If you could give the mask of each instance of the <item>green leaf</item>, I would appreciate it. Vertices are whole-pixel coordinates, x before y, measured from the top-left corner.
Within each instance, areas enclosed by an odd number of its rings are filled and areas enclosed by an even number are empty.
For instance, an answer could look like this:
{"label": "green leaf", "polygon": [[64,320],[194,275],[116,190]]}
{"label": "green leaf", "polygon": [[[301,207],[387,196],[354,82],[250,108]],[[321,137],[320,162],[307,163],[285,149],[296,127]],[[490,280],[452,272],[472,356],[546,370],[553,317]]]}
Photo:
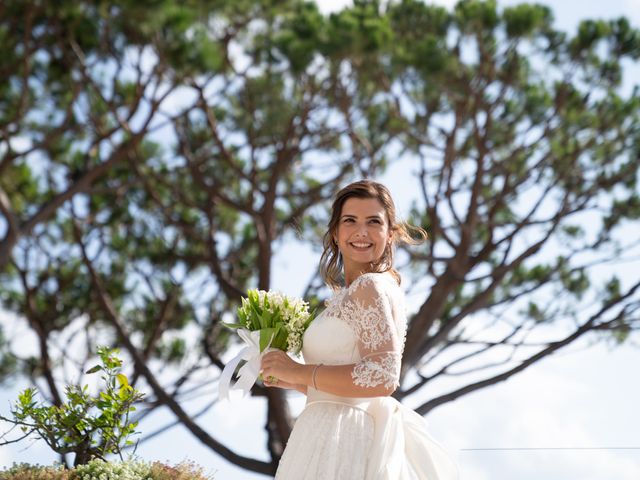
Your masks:
{"label": "green leaf", "polygon": [[276,332],[276,328],[264,328],[260,330],[260,351],[263,352],[275,336]]}
{"label": "green leaf", "polygon": [[271,324],[271,320],[273,315],[269,310],[264,310],[260,316],[259,315],[260,324],[260,328],[263,329],[270,328]]}
{"label": "green leaf", "polygon": [[121,387],[129,387],[129,384],[127,376],[121,373],[118,373],[117,375],[116,373],[116,377],[120,383]]}
{"label": "green leaf", "polygon": [[239,323],[235,323],[219,322],[226,327],[231,329],[235,329],[246,328],[246,325]]}

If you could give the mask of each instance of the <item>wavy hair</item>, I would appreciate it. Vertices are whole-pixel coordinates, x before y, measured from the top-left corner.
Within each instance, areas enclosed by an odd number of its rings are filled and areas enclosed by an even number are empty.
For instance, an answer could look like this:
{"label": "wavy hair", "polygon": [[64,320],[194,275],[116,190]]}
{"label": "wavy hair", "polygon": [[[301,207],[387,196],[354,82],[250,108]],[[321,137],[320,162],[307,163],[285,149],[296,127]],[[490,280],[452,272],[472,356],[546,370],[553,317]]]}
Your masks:
{"label": "wavy hair", "polygon": [[[428,237],[427,233],[423,228],[414,226],[404,222],[399,222],[396,218],[396,209],[389,190],[383,184],[370,180],[362,180],[350,184],[341,189],[336,195],[332,207],[327,231],[323,238],[323,251],[320,261],[320,272],[323,279],[331,288],[336,289],[341,288],[341,279],[344,266],[342,256],[334,239],[337,233],[339,221],[344,203],[350,198],[371,199],[377,199],[383,206],[387,217],[388,227],[392,235],[391,242],[386,247],[381,257],[378,261],[370,263],[368,272],[390,272],[400,285],[400,275],[393,267],[394,250],[397,244],[402,243],[415,245],[424,242]],[[412,237],[411,232],[415,233],[417,238]]]}

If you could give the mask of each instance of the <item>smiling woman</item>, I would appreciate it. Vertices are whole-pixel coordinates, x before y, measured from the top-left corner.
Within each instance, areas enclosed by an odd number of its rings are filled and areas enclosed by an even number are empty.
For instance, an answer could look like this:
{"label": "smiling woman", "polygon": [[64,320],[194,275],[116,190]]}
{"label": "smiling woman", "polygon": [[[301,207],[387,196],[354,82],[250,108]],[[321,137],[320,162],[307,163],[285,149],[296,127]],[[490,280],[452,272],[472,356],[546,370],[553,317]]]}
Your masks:
{"label": "smiling woman", "polygon": [[324,249],[320,262],[321,272],[327,283],[334,289],[342,287],[341,278],[344,274],[344,283],[348,286],[357,276],[367,272],[389,272],[400,284],[400,276],[393,266],[394,248],[398,243],[419,244],[427,239],[427,233],[421,228],[397,221],[395,205],[388,189],[380,183],[369,181],[360,181],[348,185],[337,194],[332,207],[332,213],[324,239]]}
{"label": "smiling woman", "polygon": [[[324,250],[321,260],[321,271],[325,280],[335,291],[325,310],[315,318],[304,334],[302,352],[306,364],[299,364],[280,351],[266,353],[262,360],[262,373],[266,386],[295,389],[307,395],[306,407],[297,420],[276,473],[277,480],[410,480],[453,480],[457,478],[457,467],[447,454],[429,435],[422,417],[390,397],[399,384],[401,362],[407,323],[399,275],[393,267],[394,245],[399,242],[417,243],[427,237],[424,230],[397,221],[394,204],[386,187],[380,183],[364,180],[345,187],[336,195],[327,232],[324,237]],[[421,238],[415,241],[408,233],[415,230]]]}

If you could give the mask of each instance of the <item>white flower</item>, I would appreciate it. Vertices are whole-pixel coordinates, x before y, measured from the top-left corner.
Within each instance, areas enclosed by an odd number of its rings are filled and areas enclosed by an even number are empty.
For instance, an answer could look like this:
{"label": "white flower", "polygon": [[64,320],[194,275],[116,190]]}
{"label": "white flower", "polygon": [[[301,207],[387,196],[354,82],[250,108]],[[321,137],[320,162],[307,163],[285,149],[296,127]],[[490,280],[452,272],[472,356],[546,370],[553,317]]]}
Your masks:
{"label": "white flower", "polygon": [[298,353],[302,346],[302,336],[309,322],[310,316],[308,309],[309,305],[301,299],[288,297],[277,291],[256,290],[248,291],[248,298],[242,298],[241,305],[238,309],[239,323],[233,328],[239,328],[238,324],[251,331],[267,329],[276,329],[276,334],[272,346],[289,352]]}

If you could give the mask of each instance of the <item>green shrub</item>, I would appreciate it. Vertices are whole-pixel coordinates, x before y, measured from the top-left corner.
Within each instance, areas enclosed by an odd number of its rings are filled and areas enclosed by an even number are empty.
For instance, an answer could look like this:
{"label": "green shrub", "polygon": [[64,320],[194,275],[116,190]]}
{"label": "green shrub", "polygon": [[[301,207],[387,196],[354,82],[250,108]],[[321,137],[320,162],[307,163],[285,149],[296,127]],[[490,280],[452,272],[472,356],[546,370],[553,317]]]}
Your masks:
{"label": "green shrub", "polygon": [[175,467],[171,467],[155,461],[151,466],[151,478],[154,480],[212,480],[214,476],[209,476],[205,474],[202,468],[190,462],[185,462],[180,464]]}
{"label": "green shrub", "polygon": [[71,480],[71,471],[65,469],[61,466],[49,466],[31,465],[23,463],[15,464],[7,470],[0,472],[0,480]]}
{"label": "green shrub", "polygon": [[206,475],[201,467],[189,462],[182,463],[174,467],[157,462],[150,463],[139,460],[133,460],[125,462],[106,462],[100,459],[96,459],[70,470],[65,469],[61,466],[45,466],[22,464],[16,464],[7,470],[0,472],[0,480],[213,480],[212,476]]}
{"label": "green shrub", "polygon": [[[104,458],[108,454],[117,454],[122,459],[122,449],[133,443],[129,438],[135,431],[137,423],[129,421],[129,414],[135,410],[134,404],[143,398],[143,394],[129,385],[127,377],[121,373],[122,362],[116,355],[118,350],[101,347],[97,349],[102,363],[90,369],[87,373],[101,372],[105,387],[95,396],[88,394],[88,386],[66,385],[66,401],[60,405],[48,405],[35,399],[38,391],[34,388],[28,388],[19,394],[18,400],[12,409],[13,419],[0,416],[5,421],[21,428],[26,437],[33,434],[44,440],[52,450],[60,454],[75,453],[75,466],[89,462],[93,458]],[[13,443],[9,440],[0,444]]]}

